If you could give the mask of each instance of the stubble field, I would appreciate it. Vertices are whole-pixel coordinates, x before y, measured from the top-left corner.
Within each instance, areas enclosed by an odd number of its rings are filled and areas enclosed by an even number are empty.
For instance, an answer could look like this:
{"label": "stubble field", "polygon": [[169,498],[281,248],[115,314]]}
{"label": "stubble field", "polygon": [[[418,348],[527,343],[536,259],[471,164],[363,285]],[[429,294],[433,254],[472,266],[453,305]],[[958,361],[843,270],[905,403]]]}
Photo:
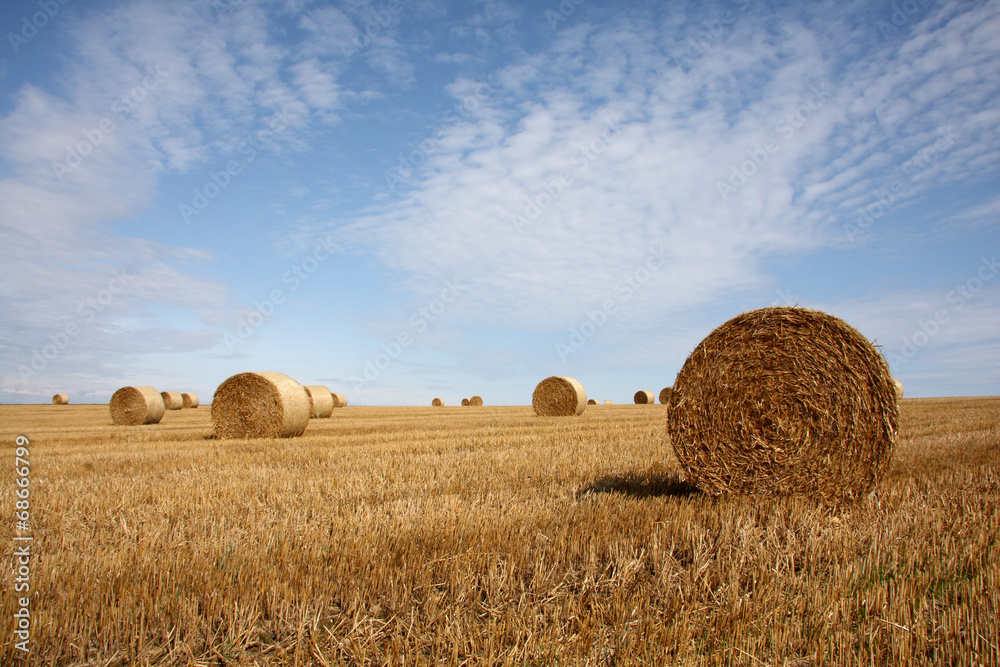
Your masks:
{"label": "stubble field", "polygon": [[831,507],[806,498],[708,498],[685,485],[665,432],[665,406],[591,406],[577,418],[538,418],[529,407],[343,408],[330,419],[312,421],[304,437],[287,440],[225,441],[211,439],[210,407],[168,412],[159,426],[113,427],[107,406],[0,406],[0,429],[4,443],[0,535],[10,564],[14,560],[15,438],[28,437],[31,501],[31,640],[27,657],[14,647],[15,569],[3,567],[0,663],[40,665],[632,665],[999,665],[1000,398],[975,399],[904,399],[892,470],[873,496],[857,504]]}

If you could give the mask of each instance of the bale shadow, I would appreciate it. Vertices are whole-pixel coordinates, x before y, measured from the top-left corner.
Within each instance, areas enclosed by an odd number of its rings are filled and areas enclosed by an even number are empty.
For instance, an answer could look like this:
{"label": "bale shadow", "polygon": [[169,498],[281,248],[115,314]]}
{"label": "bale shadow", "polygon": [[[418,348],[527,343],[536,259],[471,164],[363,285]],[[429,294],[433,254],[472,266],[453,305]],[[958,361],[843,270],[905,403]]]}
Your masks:
{"label": "bale shadow", "polygon": [[700,493],[696,487],[684,480],[676,473],[656,475],[631,474],[603,477],[594,481],[588,486],[577,493],[577,498],[581,499],[587,496],[608,493],[617,493],[631,497],[638,498],[659,497],[664,496],[681,498]]}

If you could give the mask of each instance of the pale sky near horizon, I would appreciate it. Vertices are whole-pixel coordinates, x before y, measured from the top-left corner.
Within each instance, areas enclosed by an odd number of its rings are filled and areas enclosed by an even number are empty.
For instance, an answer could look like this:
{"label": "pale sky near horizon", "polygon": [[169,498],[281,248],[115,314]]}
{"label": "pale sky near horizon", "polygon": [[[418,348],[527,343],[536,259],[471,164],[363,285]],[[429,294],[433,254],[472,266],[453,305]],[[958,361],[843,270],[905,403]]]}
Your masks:
{"label": "pale sky near horizon", "polygon": [[528,404],[535,384],[551,374],[579,378],[591,398],[630,402],[636,390],[669,386],[689,353],[712,329],[743,311],[770,305],[802,305],[840,316],[881,347],[909,396],[997,395],[1000,384],[1000,2],[680,2],[383,0],[327,3],[303,0],[105,1],[16,0],[0,9],[0,262],[3,266],[0,403],[42,403],[64,391],[73,403],[103,403],[123,384],[197,392],[206,403],[222,380],[238,372],[276,370],[347,395],[352,405],[428,405],[435,396],[452,405],[476,393],[489,405]]}

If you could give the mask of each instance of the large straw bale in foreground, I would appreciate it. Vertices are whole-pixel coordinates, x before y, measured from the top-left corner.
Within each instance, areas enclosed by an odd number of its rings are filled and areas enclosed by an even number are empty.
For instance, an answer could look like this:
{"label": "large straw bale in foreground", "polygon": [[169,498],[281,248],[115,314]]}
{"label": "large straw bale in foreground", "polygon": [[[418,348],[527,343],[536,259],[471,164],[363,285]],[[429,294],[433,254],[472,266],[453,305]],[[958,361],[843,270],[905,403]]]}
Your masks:
{"label": "large straw bale in foreground", "polygon": [[110,412],[114,424],[121,425],[139,425],[160,423],[165,411],[165,407],[162,396],[156,389],[150,386],[127,386],[119,389],[114,393],[109,403]]}
{"label": "large straw bale in foreground", "polygon": [[634,403],[642,405],[655,403],[655,396],[652,390],[638,390],[634,396]]}
{"label": "large straw bale in foreground", "polygon": [[541,381],[535,388],[532,398],[532,405],[536,414],[540,416],[577,416],[583,413],[588,401],[584,387],[575,378],[560,376],[551,376]]}
{"label": "large straw bale in foreground", "polygon": [[712,331],[691,354],[676,378],[669,406],[668,431],[675,453],[690,481],[706,493],[806,494],[833,499],[859,498],[870,492],[889,467],[898,416],[898,411],[892,378],[883,357],[863,335],[840,319],[818,311],[795,307],[770,307],[741,314]]}
{"label": "large straw bale in foreground", "polygon": [[217,389],[213,397],[211,411],[216,438],[270,438],[299,436],[305,431],[310,418],[312,402],[306,389],[293,379],[279,372],[266,371],[261,373],[250,372],[234,375],[223,382]]}
{"label": "large straw bale in foreground", "polygon": [[195,408],[199,407],[200,403],[199,398],[195,393],[186,392],[181,394],[184,409],[185,408]]}
{"label": "large straw bale in foreground", "polygon": [[170,410],[180,410],[183,406],[183,399],[181,393],[176,391],[165,391],[160,393],[164,403],[165,409]]}
{"label": "large straw bale in foreground", "polygon": [[63,393],[56,393],[52,398],[52,403],[58,405],[64,405],[68,404],[68,396]]}
{"label": "large straw bale in foreground", "polygon": [[339,408],[346,407],[348,399],[342,394],[334,392],[331,392],[331,396],[333,401],[334,408]]}
{"label": "large straw bale in foreground", "polygon": [[328,387],[320,385],[308,385],[304,387],[309,396],[311,405],[310,412],[310,418],[330,418],[334,409],[334,398]]}
{"label": "large straw bale in foreground", "polygon": [[671,395],[673,391],[672,387],[666,387],[660,390],[658,399],[660,403],[665,405],[669,403]]}

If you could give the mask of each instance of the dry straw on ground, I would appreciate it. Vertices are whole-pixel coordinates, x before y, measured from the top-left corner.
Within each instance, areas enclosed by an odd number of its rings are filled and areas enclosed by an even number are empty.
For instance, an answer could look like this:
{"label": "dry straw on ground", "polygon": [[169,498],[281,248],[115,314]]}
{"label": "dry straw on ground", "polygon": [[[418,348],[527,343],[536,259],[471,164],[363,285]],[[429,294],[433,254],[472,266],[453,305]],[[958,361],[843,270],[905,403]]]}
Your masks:
{"label": "dry straw on ground", "polygon": [[662,404],[668,404],[673,390],[672,387],[665,387],[660,391],[659,396],[659,402]]}
{"label": "dry straw on ground", "polygon": [[483,406],[483,400],[481,396],[475,395],[469,399],[470,406]]}
{"label": "dry straw on ground", "polygon": [[467,398],[463,398],[461,402],[461,405],[464,406],[469,406],[470,404],[470,400]]}
{"label": "dry straw on ground", "polygon": [[437,407],[441,407],[445,405],[443,400],[440,398],[434,398],[432,401],[432,406]]}
{"label": "dry straw on ground", "polygon": [[333,401],[334,408],[339,408],[346,407],[347,403],[347,398],[343,394],[332,392],[331,394]]}
{"label": "dry straw on ground", "polygon": [[634,396],[634,404],[651,404],[655,403],[655,394],[650,390],[638,390]]}
{"label": "dry straw on ground", "polygon": [[328,387],[321,385],[308,385],[304,387],[310,398],[311,407],[310,418],[330,418],[334,409],[334,398]]}
{"label": "dry straw on ground", "polygon": [[535,388],[532,398],[532,405],[536,414],[540,416],[575,416],[583,413],[588,402],[585,390],[581,383],[571,377],[551,376],[541,381]]}
{"label": "dry straw on ground", "polygon": [[184,409],[185,408],[195,408],[199,407],[200,403],[199,398],[195,393],[186,392],[181,394]]}
{"label": "dry straw on ground", "polygon": [[890,373],[881,353],[860,333],[840,319],[818,311],[795,307],[771,307],[744,313],[719,326],[696,347],[678,374],[669,406],[668,431],[675,452],[690,481],[707,493],[807,494],[833,499],[861,498],[871,491],[889,467],[899,410]]}
{"label": "dry straw on ground", "polygon": [[160,423],[165,411],[165,406],[161,394],[154,388],[150,386],[128,386],[118,389],[113,395],[109,404],[111,416],[114,424],[121,425],[139,425]]}
{"label": "dry straw on ground", "polygon": [[893,379],[894,386],[895,392],[897,399],[901,399],[904,394],[904,388],[901,382],[895,379]]}
{"label": "dry straw on ground", "polygon": [[181,394],[175,391],[165,391],[160,393],[166,410],[180,410],[183,406],[183,400]]}
{"label": "dry straw on ground", "polygon": [[59,393],[52,396],[52,403],[58,405],[64,405],[68,404],[68,395],[61,393]]}
{"label": "dry straw on ground", "polygon": [[259,373],[249,372],[235,375],[227,379],[218,387],[212,401],[211,412],[216,438],[264,438],[293,437],[303,434],[308,424],[312,407],[312,402],[306,389],[293,379],[279,372],[267,371]]}

